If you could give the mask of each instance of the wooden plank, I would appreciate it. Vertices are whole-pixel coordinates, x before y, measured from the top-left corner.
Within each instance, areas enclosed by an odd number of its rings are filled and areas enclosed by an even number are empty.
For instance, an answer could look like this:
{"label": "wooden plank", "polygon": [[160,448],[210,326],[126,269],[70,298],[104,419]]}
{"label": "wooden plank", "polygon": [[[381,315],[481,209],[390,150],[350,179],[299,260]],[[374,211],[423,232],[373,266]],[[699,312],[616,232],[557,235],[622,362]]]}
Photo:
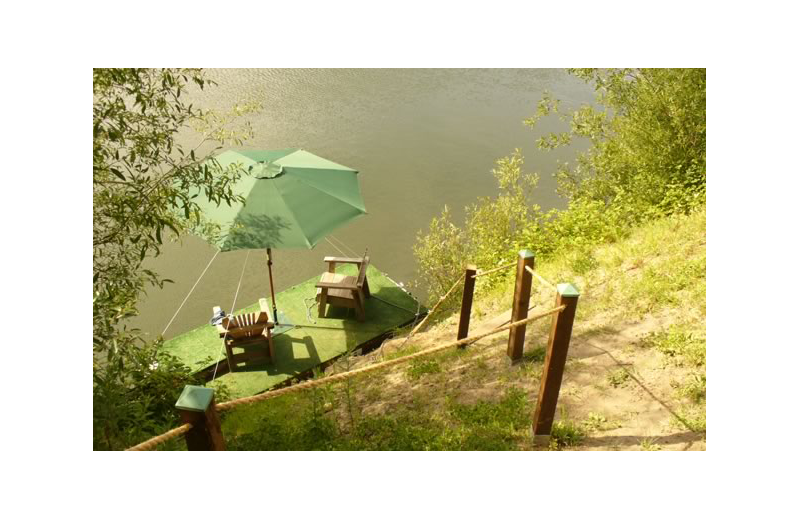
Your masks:
{"label": "wooden plank", "polygon": [[323,282],[321,281],[316,283],[317,288],[337,289],[354,290],[358,289],[357,285],[353,284],[339,283]]}
{"label": "wooden plank", "polygon": [[329,256],[324,257],[324,262],[331,263],[329,262],[340,263],[348,263],[360,265],[364,260],[364,258],[339,257]]}
{"label": "wooden plank", "polygon": [[[527,250],[523,250],[519,252],[516,276],[515,292],[513,301],[511,321],[513,322],[525,319],[527,316],[530,297],[532,277],[525,267],[534,268],[535,258],[533,253]],[[522,358],[526,327],[525,323],[510,330],[507,351],[507,355],[513,365],[520,362]]]}
{"label": "wooden plank", "polygon": [[271,331],[272,327],[268,327],[266,330],[267,333],[268,347],[270,359],[271,359],[274,365],[276,362],[274,343]]}
{"label": "wooden plank", "polygon": [[242,348],[253,345],[262,344],[267,341],[267,335],[261,334],[259,335],[250,337],[238,340],[231,340],[231,338],[228,338],[227,343],[233,348]]}
{"label": "wooden plank", "polygon": [[553,316],[549,340],[545,358],[538,399],[533,421],[533,428],[534,442],[540,445],[548,443],[554,419],[572,332],[579,294],[576,288],[571,284],[559,284],[556,300],[556,306],[565,305],[566,307],[563,311]]}
{"label": "wooden plank", "polygon": [[[465,268],[464,286],[457,338],[458,340],[468,337],[471,312],[472,307],[475,283],[474,275],[476,274],[477,266],[470,264]],[[462,349],[466,348],[466,344],[458,347]]]}
{"label": "wooden plank", "polygon": [[233,360],[233,353],[230,345],[225,341],[226,358],[229,372],[234,372],[235,368],[235,364]]}
{"label": "wooden plank", "polygon": [[368,256],[364,258],[363,263],[359,267],[359,272],[356,284],[359,288],[363,287],[366,280],[366,272],[369,265],[369,258]]}
{"label": "wooden plank", "polygon": [[255,325],[251,325],[240,327],[230,328],[227,333],[228,338],[238,339],[245,338],[253,336],[261,335],[264,329],[266,328],[264,324],[257,324]]}
{"label": "wooden plank", "polygon": [[326,310],[328,295],[328,288],[319,288],[319,292],[317,300],[318,300],[318,318],[324,318]]}

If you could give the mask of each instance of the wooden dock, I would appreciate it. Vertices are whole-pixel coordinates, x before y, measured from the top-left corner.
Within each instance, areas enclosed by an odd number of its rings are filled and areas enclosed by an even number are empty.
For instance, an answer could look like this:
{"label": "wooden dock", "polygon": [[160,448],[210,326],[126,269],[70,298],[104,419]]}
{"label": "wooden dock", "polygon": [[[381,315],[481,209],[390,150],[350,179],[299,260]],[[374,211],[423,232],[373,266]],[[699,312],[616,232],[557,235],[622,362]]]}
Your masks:
{"label": "wooden dock", "polygon": [[[211,308],[206,316],[201,317],[206,324],[164,342],[163,349],[209,379],[217,367],[216,380],[224,383],[229,389],[233,398],[254,395],[286,382],[291,378],[306,375],[316,367],[327,364],[349,351],[360,349],[367,350],[377,345],[395,330],[414,321],[419,311],[420,319],[427,311],[413,296],[373,266],[369,266],[367,276],[373,297],[366,300],[366,318],[364,322],[357,321],[353,310],[329,307],[326,318],[318,318],[316,304],[308,310],[313,303],[316,292],[315,286],[318,276],[276,294],[279,315],[284,315],[293,326],[274,336],[275,360],[242,367],[229,374],[224,347],[216,329],[207,322],[211,315]],[[337,272],[349,275],[357,274],[354,265],[343,265],[337,268]],[[251,312],[259,310],[257,302],[236,312]]]}

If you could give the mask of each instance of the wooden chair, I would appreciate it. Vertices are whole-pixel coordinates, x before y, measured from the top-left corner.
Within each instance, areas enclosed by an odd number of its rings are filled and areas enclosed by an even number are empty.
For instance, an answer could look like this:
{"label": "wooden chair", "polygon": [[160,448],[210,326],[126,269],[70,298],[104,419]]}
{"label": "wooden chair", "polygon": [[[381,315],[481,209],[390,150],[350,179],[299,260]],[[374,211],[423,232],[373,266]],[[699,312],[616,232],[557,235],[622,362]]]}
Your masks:
{"label": "wooden chair", "polygon": [[[319,310],[319,317],[324,319],[327,305],[351,308],[355,309],[357,319],[363,322],[365,318],[365,299],[371,297],[366,273],[369,263],[369,256],[361,258],[325,257],[324,261],[328,264],[328,272],[323,274],[320,281],[316,284],[317,290],[317,299]],[[357,276],[347,276],[335,272],[336,263],[348,263],[357,265],[359,270]]]}
{"label": "wooden chair", "polygon": [[[274,346],[272,336],[272,329],[276,326],[269,316],[267,300],[263,298],[259,300],[260,312],[249,313],[233,316],[227,316],[223,318],[221,324],[216,325],[219,335],[225,342],[226,354],[230,373],[234,371],[238,363],[262,359],[274,361]],[[234,353],[234,349],[243,349],[241,353]],[[215,306],[214,311],[218,311]]]}

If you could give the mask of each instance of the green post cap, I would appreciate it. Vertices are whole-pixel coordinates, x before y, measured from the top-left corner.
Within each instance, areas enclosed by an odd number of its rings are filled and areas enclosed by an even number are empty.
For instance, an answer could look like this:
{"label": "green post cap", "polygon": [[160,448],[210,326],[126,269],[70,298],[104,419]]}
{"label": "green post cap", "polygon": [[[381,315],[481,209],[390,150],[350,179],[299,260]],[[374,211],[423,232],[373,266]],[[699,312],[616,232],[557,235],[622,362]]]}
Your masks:
{"label": "green post cap", "polygon": [[197,412],[205,412],[211,402],[214,395],[214,390],[210,388],[191,385],[186,385],[183,391],[175,405],[178,409]]}
{"label": "green post cap", "polygon": [[561,296],[576,297],[581,296],[578,290],[573,284],[569,283],[563,283],[561,284],[557,284],[557,288],[558,292]]}
{"label": "green post cap", "polygon": [[529,250],[525,249],[519,252],[519,256],[522,258],[530,258],[535,256],[533,252]]}

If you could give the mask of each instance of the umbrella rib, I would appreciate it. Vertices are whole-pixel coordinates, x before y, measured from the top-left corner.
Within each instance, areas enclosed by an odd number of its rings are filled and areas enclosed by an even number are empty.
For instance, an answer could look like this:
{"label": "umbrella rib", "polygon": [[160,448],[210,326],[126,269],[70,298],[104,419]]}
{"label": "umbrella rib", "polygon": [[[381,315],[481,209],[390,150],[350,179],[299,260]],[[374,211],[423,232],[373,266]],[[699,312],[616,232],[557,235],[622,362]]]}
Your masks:
{"label": "umbrella rib", "polygon": [[[336,195],[325,191],[307,182],[303,178],[299,177],[292,177],[296,180],[311,188],[316,190],[326,195],[336,199],[366,214],[366,209],[362,209],[358,207]],[[360,193],[360,187],[359,189],[359,195]]]}

